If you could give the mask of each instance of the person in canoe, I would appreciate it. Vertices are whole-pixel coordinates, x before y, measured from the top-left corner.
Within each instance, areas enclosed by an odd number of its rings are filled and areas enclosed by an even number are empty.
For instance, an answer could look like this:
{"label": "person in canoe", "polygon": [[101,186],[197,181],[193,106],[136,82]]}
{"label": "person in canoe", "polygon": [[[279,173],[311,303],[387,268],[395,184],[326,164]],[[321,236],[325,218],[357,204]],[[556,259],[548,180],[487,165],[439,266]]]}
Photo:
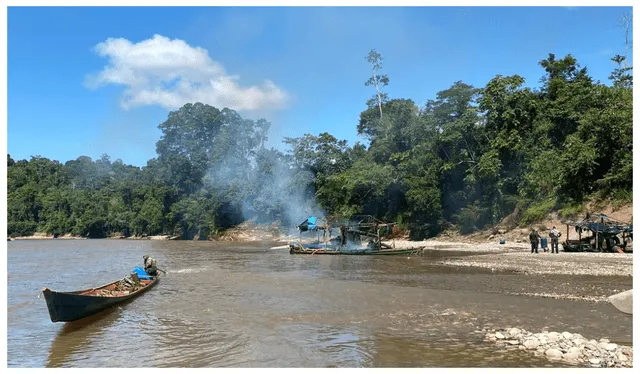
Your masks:
{"label": "person in canoe", "polygon": [[148,275],[152,276],[157,276],[157,271],[156,260],[152,258],[145,254],[143,257],[144,261],[144,269]]}

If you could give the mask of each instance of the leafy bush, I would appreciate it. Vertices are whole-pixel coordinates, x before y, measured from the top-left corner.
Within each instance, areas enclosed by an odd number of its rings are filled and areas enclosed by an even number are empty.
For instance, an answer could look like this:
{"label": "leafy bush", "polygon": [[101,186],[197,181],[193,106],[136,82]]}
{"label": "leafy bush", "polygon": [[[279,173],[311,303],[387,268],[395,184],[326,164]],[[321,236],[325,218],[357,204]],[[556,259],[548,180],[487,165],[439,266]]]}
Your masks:
{"label": "leafy bush", "polygon": [[34,222],[8,222],[8,237],[25,236],[29,236],[33,235],[36,231],[37,224]]}
{"label": "leafy bush", "polygon": [[539,203],[535,203],[527,208],[524,212],[521,219],[521,224],[529,224],[533,222],[538,221],[545,219],[548,214],[554,209],[556,205],[554,200],[545,200]]}
{"label": "leafy bush", "polygon": [[560,211],[561,216],[564,218],[574,218],[579,215],[583,212],[584,208],[583,204],[579,203],[565,203]]}
{"label": "leafy bush", "polygon": [[613,191],[612,192],[613,204],[615,208],[617,208],[623,205],[630,204],[633,202],[633,194],[632,190],[617,189]]}

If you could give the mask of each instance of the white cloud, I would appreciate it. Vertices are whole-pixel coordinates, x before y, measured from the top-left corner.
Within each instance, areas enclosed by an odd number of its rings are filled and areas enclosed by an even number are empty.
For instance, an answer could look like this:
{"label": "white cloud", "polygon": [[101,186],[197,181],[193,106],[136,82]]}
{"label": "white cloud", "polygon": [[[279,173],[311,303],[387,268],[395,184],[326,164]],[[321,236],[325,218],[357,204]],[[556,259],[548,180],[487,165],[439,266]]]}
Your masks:
{"label": "white cloud", "polygon": [[211,59],[206,49],[191,46],[182,40],[176,39],[172,40],[158,34],[152,38],[135,43],[123,38],[110,38],[94,47],[95,52],[100,56],[108,59],[108,63],[101,72],[87,76],[85,83],[87,87],[94,88],[109,84],[115,84],[127,86],[120,105],[126,109],[137,106],[159,105],[168,109],[176,109],[189,102],[201,102],[221,108],[226,107],[240,111],[251,111],[283,108],[288,100],[288,93],[268,79],[260,86],[241,87],[238,82],[240,77],[227,74],[221,64]]}

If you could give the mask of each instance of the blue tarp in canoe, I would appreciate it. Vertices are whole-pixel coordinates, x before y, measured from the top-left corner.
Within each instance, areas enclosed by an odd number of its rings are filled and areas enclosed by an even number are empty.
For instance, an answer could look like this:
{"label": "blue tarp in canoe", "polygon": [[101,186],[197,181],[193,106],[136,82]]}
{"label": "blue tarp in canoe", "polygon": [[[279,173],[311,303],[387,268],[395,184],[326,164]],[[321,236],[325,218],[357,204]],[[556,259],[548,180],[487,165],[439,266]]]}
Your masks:
{"label": "blue tarp in canoe", "polygon": [[150,280],[151,278],[142,267],[137,267],[132,271],[135,272],[137,274],[139,279],[141,279]]}

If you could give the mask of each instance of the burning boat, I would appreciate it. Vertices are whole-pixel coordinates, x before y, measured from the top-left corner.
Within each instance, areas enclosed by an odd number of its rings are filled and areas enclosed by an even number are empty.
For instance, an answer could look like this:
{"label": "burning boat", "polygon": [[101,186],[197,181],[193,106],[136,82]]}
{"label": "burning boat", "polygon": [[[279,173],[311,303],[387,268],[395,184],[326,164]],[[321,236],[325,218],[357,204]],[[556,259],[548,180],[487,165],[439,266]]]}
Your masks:
{"label": "burning boat", "polygon": [[[360,255],[395,255],[422,254],[424,247],[406,249],[396,249],[395,244],[389,245],[382,243],[382,239],[391,235],[395,232],[396,223],[386,223],[366,214],[347,218],[336,216],[328,216],[322,217],[310,216],[297,227],[300,232],[300,241],[289,244],[291,254]],[[302,245],[302,235],[305,231],[316,235],[316,239],[312,244]]]}

